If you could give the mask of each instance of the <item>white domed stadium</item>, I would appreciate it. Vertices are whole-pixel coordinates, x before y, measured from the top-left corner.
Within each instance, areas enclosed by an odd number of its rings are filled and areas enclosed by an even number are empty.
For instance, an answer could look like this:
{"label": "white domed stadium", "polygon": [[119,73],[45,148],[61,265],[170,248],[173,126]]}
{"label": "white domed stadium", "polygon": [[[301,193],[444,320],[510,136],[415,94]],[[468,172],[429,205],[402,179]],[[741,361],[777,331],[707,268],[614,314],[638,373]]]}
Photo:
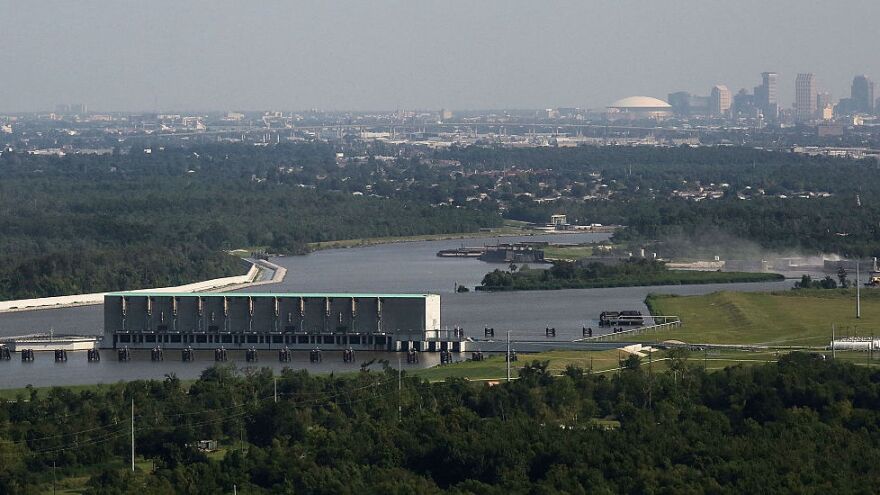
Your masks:
{"label": "white domed stadium", "polygon": [[670,104],[660,99],[646,96],[632,96],[626,98],[620,99],[614,102],[608,107],[609,111],[609,118],[614,119],[636,120],[645,119],[662,119],[670,116],[672,112]]}

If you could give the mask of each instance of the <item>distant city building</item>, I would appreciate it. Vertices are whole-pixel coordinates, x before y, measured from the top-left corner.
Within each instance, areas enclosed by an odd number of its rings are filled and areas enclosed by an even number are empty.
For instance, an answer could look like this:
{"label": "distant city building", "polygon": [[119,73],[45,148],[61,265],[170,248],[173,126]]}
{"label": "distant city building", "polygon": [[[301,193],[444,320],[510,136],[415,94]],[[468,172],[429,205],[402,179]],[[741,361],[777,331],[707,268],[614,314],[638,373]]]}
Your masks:
{"label": "distant city building", "polygon": [[576,107],[560,107],[556,109],[556,110],[560,118],[564,118],[571,119],[577,118],[581,116],[581,110]]}
{"label": "distant city building", "polygon": [[550,120],[559,118],[559,112],[555,109],[546,109],[541,112],[539,112],[539,117],[543,119],[547,119]]}
{"label": "distant city building", "polygon": [[689,104],[691,96],[690,92],[680,91],[679,92],[669,93],[667,99],[674,114],[681,116],[689,115]]}
{"label": "distant city building", "polygon": [[712,88],[710,96],[710,111],[713,116],[725,116],[729,114],[731,103],[731,94],[729,89],[724,85],[717,85]]}
{"label": "distant city building", "polygon": [[452,119],[453,118],[453,114],[451,110],[445,109],[441,109],[439,113],[440,120],[443,121],[447,121]]}
{"label": "distant city building", "polygon": [[83,104],[57,104],[55,107],[55,114],[65,114],[86,115],[88,111],[87,105]]}
{"label": "distant city building", "polygon": [[672,108],[670,104],[662,100],[656,98],[644,96],[632,96],[615,101],[609,107],[608,117],[613,120],[619,120],[662,119],[670,116],[672,112]]}
{"label": "distant city building", "polygon": [[762,100],[760,101],[761,109],[764,113],[764,117],[774,119],[779,115],[779,103],[777,85],[778,87],[779,76],[774,72],[761,72],[761,90]]}
{"label": "distant city building", "polygon": [[833,98],[831,93],[827,92],[818,92],[817,95],[817,108],[820,113],[827,107],[833,107]]}
{"label": "distant city building", "polygon": [[834,108],[834,112],[835,116],[841,117],[849,115],[855,113],[855,108],[853,100],[850,98],[841,98],[837,104]]}
{"label": "distant city building", "polygon": [[853,103],[853,110],[858,113],[873,114],[875,106],[874,97],[874,83],[866,75],[858,75],[853,80],[851,88],[851,99]]}
{"label": "distant city building", "polygon": [[754,89],[755,97],[755,104],[762,112],[765,118],[775,120],[778,116],[778,75],[774,72],[762,72],[762,84]]}
{"label": "distant city building", "polygon": [[710,98],[706,96],[699,96],[683,91],[668,94],[668,100],[673,113],[680,116],[702,116],[709,115],[710,102]]}
{"label": "distant city building", "polygon": [[801,73],[796,76],[795,120],[798,122],[807,122],[811,120],[816,116],[817,92],[815,77],[813,73]]}
{"label": "distant city building", "polygon": [[744,87],[734,96],[731,106],[731,114],[738,117],[742,117],[755,118],[759,116],[759,109],[757,105],[755,96],[751,94],[750,95]]}

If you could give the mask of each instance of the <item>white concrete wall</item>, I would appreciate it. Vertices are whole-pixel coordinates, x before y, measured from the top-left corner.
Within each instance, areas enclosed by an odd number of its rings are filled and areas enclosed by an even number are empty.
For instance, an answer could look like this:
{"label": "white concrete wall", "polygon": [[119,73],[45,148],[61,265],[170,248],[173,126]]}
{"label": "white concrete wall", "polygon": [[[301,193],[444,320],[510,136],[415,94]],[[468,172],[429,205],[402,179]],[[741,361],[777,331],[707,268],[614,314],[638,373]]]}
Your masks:
{"label": "white concrete wall", "polygon": [[41,352],[58,350],[77,351],[82,351],[95,348],[97,343],[97,339],[94,338],[90,339],[77,339],[37,340],[24,340],[12,341],[8,344],[12,352],[17,352],[24,349],[30,349],[36,352]]}
{"label": "white concrete wall", "polygon": [[425,300],[425,330],[439,330],[441,325],[440,295],[436,294],[428,294]]}
{"label": "white concrete wall", "polygon": [[[0,313],[5,312],[23,311],[39,309],[102,304],[106,292],[97,293],[6,301],[0,302]],[[244,275],[209,280],[173,287],[153,288],[136,290],[130,292],[201,292],[226,288],[236,288],[254,281],[258,276],[260,269],[257,264],[252,264],[250,270]],[[282,280],[287,271],[277,266],[274,278],[266,283],[274,283],[279,276]],[[277,265],[264,262],[260,264],[266,267]]]}

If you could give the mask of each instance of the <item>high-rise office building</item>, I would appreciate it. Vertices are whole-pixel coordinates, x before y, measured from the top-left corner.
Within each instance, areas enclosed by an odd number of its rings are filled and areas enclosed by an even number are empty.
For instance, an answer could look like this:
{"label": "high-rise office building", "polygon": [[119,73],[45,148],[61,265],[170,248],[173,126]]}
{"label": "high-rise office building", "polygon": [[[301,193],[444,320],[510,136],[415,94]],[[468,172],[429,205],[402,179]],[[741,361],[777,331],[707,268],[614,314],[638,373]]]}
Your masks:
{"label": "high-rise office building", "polygon": [[728,116],[731,105],[731,91],[724,85],[717,85],[712,88],[710,96],[710,111],[713,116]]}
{"label": "high-rise office building", "polygon": [[854,112],[872,114],[874,111],[874,83],[866,75],[858,75],[853,80],[851,88],[851,98]]}
{"label": "high-rise office building", "polygon": [[762,72],[762,83],[759,87],[760,91],[756,88],[755,93],[756,103],[761,109],[765,118],[772,119],[776,119],[778,115],[778,75],[774,72]]}
{"label": "high-rise office building", "polygon": [[817,108],[817,91],[815,77],[813,73],[799,73],[796,78],[795,118],[797,122],[806,122],[811,120],[815,117]]}

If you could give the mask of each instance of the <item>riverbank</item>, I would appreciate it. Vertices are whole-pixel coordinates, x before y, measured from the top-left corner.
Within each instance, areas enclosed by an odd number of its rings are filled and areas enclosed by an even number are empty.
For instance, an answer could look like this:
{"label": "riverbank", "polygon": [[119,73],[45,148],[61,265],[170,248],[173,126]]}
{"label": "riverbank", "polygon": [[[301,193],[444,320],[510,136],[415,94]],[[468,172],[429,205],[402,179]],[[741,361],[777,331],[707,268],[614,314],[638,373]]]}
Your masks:
{"label": "riverbank", "polygon": [[475,232],[418,235],[412,236],[402,236],[367,238],[309,243],[308,247],[312,251],[331,249],[353,248],[376,245],[426,241],[463,240],[496,237],[526,237],[552,235],[573,235],[589,233],[614,233],[615,227],[604,227],[595,231],[574,230],[568,231],[550,231],[528,228],[529,223],[512,220],[505,220],[503,227],[482,230]]}
{"label": "riverbank", "polygon": [[[171,287],[139,289],[130,292],[221,292],[237,290],[268,284],[277,283],[283,281],[286,275],[286,269],[268,261],[247,259],[251,266],[246,274],[238,276],[219,278]],[[106,292],[6,301],[0,302],[0,313],[7,313],[97,305],[102,304],[105,296]]]}
{"label": "riverbank", "polygon": [[355,248],[376,245],[425,241],[468,239],[492,237],[539,235],[538,232],[525,228],[526,222],[506,221],[502,227],[487,229],[474,232],[430,234],[407,236],[396,236],[365,238],[307,243],[309,251],[315,251],[331,249]]}

